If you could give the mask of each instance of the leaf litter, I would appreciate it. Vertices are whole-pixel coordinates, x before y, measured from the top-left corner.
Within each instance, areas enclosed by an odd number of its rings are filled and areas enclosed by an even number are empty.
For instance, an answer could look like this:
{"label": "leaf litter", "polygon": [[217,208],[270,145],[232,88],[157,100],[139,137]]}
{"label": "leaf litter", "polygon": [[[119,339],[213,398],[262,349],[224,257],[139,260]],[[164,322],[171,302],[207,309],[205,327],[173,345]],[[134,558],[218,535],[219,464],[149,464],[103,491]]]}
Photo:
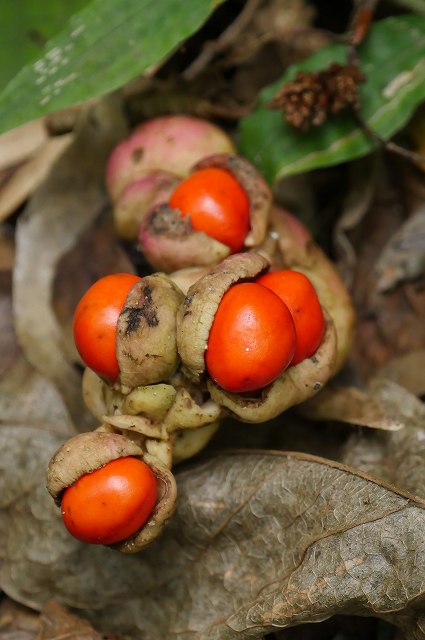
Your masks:
{"label": "leaf litter", "polygon": [[[179,507],[167,531],[139,557],[123,557],[107,549],[88,547],[70,538],[64,530],[58,513],[40,486],[47,458],[58,443],[58,435],[22,427],[13,439],[7,426],[0,433],[7,460],[21,462],[11,483],[4,461],[1,475],[6,549],[3,561],[3,589],[12,597],[38,608],[51,597],[80,610],[102,628],[136,634],[146,638],[258,638],[275,628],[288,627],[307,621],[320,621],[338,613],[378,616],[414,630],[414,637],[423,637],[415,631],[417,607],[423,606],[423,573],[415,570],[425,550],[425,501],[347,467],[307,454],[276,452],[223,453],[179,473]],[[405,612],[402,620],[396,620],[399,609]]]}
{"label": "leaf litter", "polygon": [[[0,406],[1,588],[11,599],[43,612],[21,629],[19,611],[10,638],[48,640],[59,637],[101,638],[95,628],[146,640],[237,639],[265,637],[298,638],[304,622],[321,622],[333,616],[374,616],[398,626],[407,638],[425,639],[424,595],[425,433],[423,404],[400,385],[420,395],[423,351],[421,272],[413,284],[401,276],[387,294],[377,290],[377,256],[383,256],[414,213],[393,183],[387,162],[375,157],[376,170],[371,174],[366,160],[353,164],[344,214],[334,225],[349,246],[349,261],[341,251],[341,266],[351,278],[360,326],[347,383],[325,391],[299,415],[290,412],[263,426],[226,422],[202,460],[182,467],[178,473],[179,501],[177,512],[167,531],[147,551],[136,557],[121,556],[107,549],[83,545],[69,537],[44,487],[47,460],[68,435],[91,424],[82,402],[77,357],[70,338],[70,322],[78,293],[104,272],[132,268],[125,253],[113,237],[102,179],[108,149],[126,128],[118,106],[107,102],[91,108],[68,151],[53,166],[17,223],[17,257],[14,276],[15,326],[12,321],[10,269],[0,296],[5,335],[10,348],[1,353]],[[205,81],[214,66],[230,69],[238,58],[244,27],[210,54],[196,58],[190,72]],[[244,64],[264,65],[263,49],[244,50]],[[74,609],[91,622],[74,617],[52,600]],[[236,86],[243,87],[243,64],[235,75]],[[227,448],[242,445],[252,450],[229,452]],[[270,3],[270,15],[280,15],[276,3]],[[305,174],[314,199],[315,182]],[[298,448],[302,453],[273,450]],[[374,377],[386,373],[390,381]]]}

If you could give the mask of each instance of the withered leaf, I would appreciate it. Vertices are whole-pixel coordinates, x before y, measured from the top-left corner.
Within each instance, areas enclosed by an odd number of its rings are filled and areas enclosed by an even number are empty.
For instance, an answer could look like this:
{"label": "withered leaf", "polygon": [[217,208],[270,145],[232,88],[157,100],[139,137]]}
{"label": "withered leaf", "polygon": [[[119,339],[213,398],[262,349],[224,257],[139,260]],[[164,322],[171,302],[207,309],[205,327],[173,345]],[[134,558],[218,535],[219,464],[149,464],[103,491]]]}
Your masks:
{"label": "withered leaf", "polygon": [[0,136],[0,170],[20,163],[26,160],[30,157],[42,147],[48,138],[48,133],[43,119],[38,119],[11,130],[5,133]]}
{"label": "withered leaf", "polygon": [[[38,607],[54,596],[64,604],[84,609],[83,613],[102,628],[130,633],[147,640],[220,640],[260,638],[272,630],[325,619],[335,614],[376,615],[409,629],[411,639],[425,637],[420,616],[424,598],[423,556],[425,545],[425,501],[375,481],[361,473],[329,461],[304,454],[261,452],[221,454],[179,473],[179,507],[166,532],[140,556],[122,556],[112,550],[79,544],[65,532],[57,509],[50,502],[42,486],[45,462],[59,441],[55,435],[23,428],[15,431],[6,428],[0,431],[0,444],[8,454],[1,459],[0,492],[3,502],[5,553],[1,586],[10,596]],[[11,461],[20,460],[13,475],[8,473]]]}
{"label": "withered leaf", "polygon": [[[425,342],[425,324],[423,320],[425,312],[425,291],[423,278],[415,282],[406,282],[400,281],[397,287],[384,293],[378,290],[378,281],[379,269],[386,266],[395,272],[408,255],[415,259],[420,253],[421,235],[414,238],[404,235],[406,218],[405,208],[391,176],[382,166],[377,174],[375,197],[367,213],[349,235],[356,254],[356,264],[353,282],[352,293],[358,317],[358,323],[352,358],[359,375],[364,379],[374,376],[377,369],[387,366],[393,358],[424,348]],[[397,251],[386,251],[392,247],[398,247]],[[392,284],[399,282],[396,277]],[[401,228],[403,236],[398,236]],[[382,255],[386,259],[382,262]]]}
{"label": "withered leaf", "polygon": [[72,134],[54,137],[47,140],[44,144],[33,157],[15,171],[11,177],[0,191],[0,220],[4,220],[21,206],[25,201],[41,183],[45,178],[52,166],[57,160],[64,150],[70,143],[72,138]]}
{"label": "withered leaf", "polygon": [[397,412],[403,422],[404,428],[397,432],[388,433],[366,432],[356,432],[347,442],[343,459],[347,464],[353,465],[404,489],[425,497],[425,405],[413,395],[401,387],[394,384],[387,388],[383,381],[377,380],[373,382],[373,387],[389,413]]}
{"label": "withered leaf", "polygon": [[40,618],[38,613],[14,602],[11,599],[3,597],[0,603],[0,640],[34,640],[39,628],[38,619]]}
{"label": "withered leaf", "polygon": [[389,240],[383,249],[376,263],[376,270],[378,278],[377,286],[378,290],[384,292],[390,290],[402,282],[414,279],[425,274],[425,208],[422,207],[412,215]]}
{"label": "withered leaf", "polygon": [[75,431],[70,415],[56,387],[40,373],[21,355],[8,370],[0,381],[0,424],[4,425],[25,426],[31,426],[46,430],[50,430],[65,434],[72,435]]}
{"label": "withered leaf", "polygon": [[79,376],[64,353],[62,333],[51,305],[53,281],[57,264],[61,257],[72,248],[79,236],[92,222],[107,202],[103,177],[107,158],[113,146],[125,132],[124,119],[115,101],[111,98],[95,105],[82,116],[82,122],[73,142],[57,162],[49,176],[36,192],[18,223],[16,238],[16,260],[14,272],[14,306],[17,336],[26,356],[31,363],[57,386],[64,399],[76,425],[84,426],[89,419],[82,401]]}
{"label": "withered leaf", "polygon": [[339,387],[331,383],[316,396],[301,405],[298,411],[304,416],[316,420],[328,420],[341,422],[378,429],[393,431],[403,428],[403,422],[399,411],[393,406],[391,411],[387,410],[385,400],[381,402],[381,394],[390,394],[394,388],[397,393],[397,385],[389,381],[382,380],[379,384],[379,392],[374,384],[370,384],[370,388],[362,389],[350,386],[346,387]]}
{"label": "withered leaf", "polygon": [[42,610],[39,621],[40,628],[35,640],[58,640],[62,638],[68,640],[108,640],[105,636],[99,634],[91,625],[88,621],[68,612],[65,608],[53,601],[48,601]]}
{"label": "withered leaf", "polygon": [[2,376],[14,362],[18,356],[19,350],[13,325],[12,304],[12,272],[14,256],[14,244],[12,235],[10,229],[2,225],[0,228],[0,376]]}
{"label": "withered leaf", "polygon": [[388,379],[405,388],[413,394],[417,396],[425,396],[425,377],[420,374],[425,370],[425,348],[412,351],[394,358],[386,365],[379,370],[377,376]]}

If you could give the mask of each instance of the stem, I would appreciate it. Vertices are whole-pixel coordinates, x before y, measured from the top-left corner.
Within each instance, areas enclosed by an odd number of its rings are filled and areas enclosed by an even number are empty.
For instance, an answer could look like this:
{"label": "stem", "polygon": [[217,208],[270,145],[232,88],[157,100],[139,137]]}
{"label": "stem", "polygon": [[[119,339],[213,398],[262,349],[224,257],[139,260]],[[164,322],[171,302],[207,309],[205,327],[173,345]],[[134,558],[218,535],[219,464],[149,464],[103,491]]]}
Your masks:
{"label": "stem", "polygon": [[425,15],[425,0],[392,0],[393,4],[395,4],[409,9],[419,14]]}
{"label": "stem", "polygon": [[370,137],[376,141],[388,151],[395,153],[413,162],[425,163],[425,156],[419,154],[413,151],[407,149],[391,141],[385,140],[382,136],[372,129],[369,126],[362,118],[358,112],[354,112],[354,117],[361,129]]}

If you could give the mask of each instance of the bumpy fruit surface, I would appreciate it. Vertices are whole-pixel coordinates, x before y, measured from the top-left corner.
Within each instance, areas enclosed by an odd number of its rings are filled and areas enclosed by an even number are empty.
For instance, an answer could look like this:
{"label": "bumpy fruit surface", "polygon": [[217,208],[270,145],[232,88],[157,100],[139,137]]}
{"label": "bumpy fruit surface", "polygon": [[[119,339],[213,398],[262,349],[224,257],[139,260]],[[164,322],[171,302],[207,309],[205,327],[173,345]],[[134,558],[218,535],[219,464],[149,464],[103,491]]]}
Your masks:
{"label": "bumpy fruit surface", "polygon": [[116,380],[119,374],[119,368],[116,353],[117,322],[129,292],[136,282],[140,281],[139,277],[132,274],[120,273],[103,277],[93,284],[83,296],[77,306],[74,316],[74,339],[78,350],[85,364],[100,376],[110,381]]}
{"label": "bumpy fruit surface", "polygon": [[79,478],[74,484],[66,489],[63,495],[61,505],[63,521],[70,533],[79,540],[94,544],[112,544],[126,539],[140,529],[147,520],[155,507],[157,496],[157,481],[149,466],[137,458],[126,457],[113,460],[104,466]]}
{"label": "bumpy fruit surface", "polygon": [[265,274],[256,280],[257,284],[267,287],[280,297],[288,307],[294,321],[296,333],[296,349],[290,365],[294,365],[313,355],[319,346],[323,337],[325,329],[325,322],[321,305],[316,292],[310,280],[302,273],[291,270],[280,270]]}
{"label": "bumpy fruit surface", "polygon": [[172,208],[179,209],[183,217],[189,215],[193,228],[198,231],[202,231],[211,237],[230,247],[233,253],[237,252],[242,248],[250,227],[250,204],[247,194],[233,175],[229,172],[220,168],[211,167],[198,170],[179,184],[171,196],[169,203]]}
{"label": "bumpy fruit surface", "polygon": [[254,391],[258,390],[274,381],[287,367],[292,360],[295,349],[296,338],[294,324],[289,310],[279,297],[267,288],[255,283],[243,283],[234,285],[224,294],[217,311],[210,331],[205,359],[207,369],[211,378],[225,390],[238,393]]}

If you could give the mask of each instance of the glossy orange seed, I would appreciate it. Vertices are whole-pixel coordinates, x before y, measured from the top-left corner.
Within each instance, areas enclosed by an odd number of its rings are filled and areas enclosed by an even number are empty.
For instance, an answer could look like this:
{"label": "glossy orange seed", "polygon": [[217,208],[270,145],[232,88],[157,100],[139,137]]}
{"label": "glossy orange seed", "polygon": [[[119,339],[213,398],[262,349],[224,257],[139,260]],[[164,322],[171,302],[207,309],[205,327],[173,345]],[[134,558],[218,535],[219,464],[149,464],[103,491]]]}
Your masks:
{"label": "glossy orange seed", "polygon": [[127,538],[139,530],[151,515],[157,501],[157,480],[149,466],[139,459],[131,457],[124,457],[113,460],[104,466],[80,478],[64,492],[61,505],[64,524],[70,533],[79,540],[94,544],[112,544]]}
{"label": "glossy orange seed", "polygon": [[295,327],[289,310],[279,297],[267,288],[255,283],[243,283],[234,285],[225,293],[216,312],[209,336],[205,359],[208,373],[217,384],[228,391],[240,393],[258,390],[274,381],[285,369],[292,359],[295,348]]}

